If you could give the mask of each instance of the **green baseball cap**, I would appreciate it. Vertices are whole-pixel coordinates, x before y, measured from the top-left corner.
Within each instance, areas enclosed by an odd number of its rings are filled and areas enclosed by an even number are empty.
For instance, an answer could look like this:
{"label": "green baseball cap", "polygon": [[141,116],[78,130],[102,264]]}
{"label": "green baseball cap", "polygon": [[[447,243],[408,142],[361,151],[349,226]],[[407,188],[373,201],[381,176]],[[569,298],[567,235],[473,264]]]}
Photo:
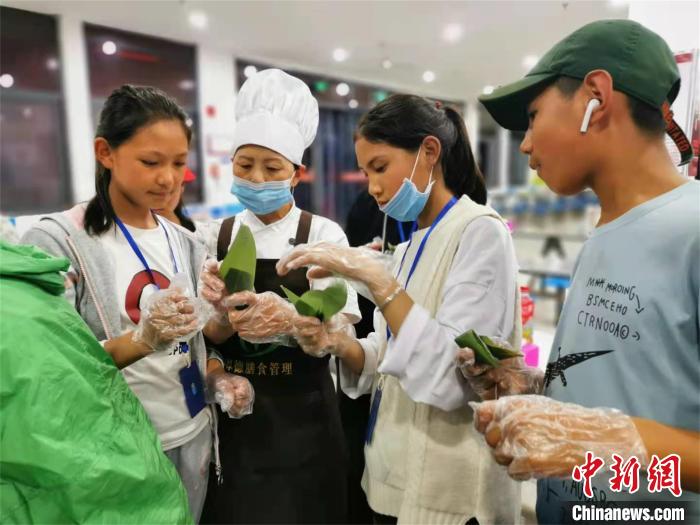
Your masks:
{"label": "green baseball cap", "polygon": [[680,77],[674,56],[667,44],[660,36],[636,22],[628,20],[603,20],[587,24],[566,37],[549,50],[523,79],[496,89],[490,94],[479,97],[480,101],[499,124],[507,129],[524,131],[528,129],[529,121],[527,109],[532,100],[559,77],[566,76],[583,80],[589,72],[599,69],[609,72],[613,79],[615,90],[622,92],[660,110],[667,123],[667,133],[671,136],[681,152],[682,164],[688,162],[692,156],[692,149],[688,140],[679,126],[673,120],[670,106],[677,96],[680,88]]}

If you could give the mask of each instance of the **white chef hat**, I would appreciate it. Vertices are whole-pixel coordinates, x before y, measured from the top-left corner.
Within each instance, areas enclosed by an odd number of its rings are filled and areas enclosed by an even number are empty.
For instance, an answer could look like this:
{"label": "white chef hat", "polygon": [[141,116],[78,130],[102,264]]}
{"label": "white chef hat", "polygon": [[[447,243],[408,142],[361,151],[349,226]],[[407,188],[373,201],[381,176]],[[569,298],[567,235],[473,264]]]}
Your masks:
{"label": "white chef hat", "polygon": [[247,79],[238,93],[236,104],[236,120],[233,145],[234,154],[241,146],[249,144],[263,146],[282,155],[296,165],[301,165],[304,150],[311,145],[315,137],[319,119],[318,103],[304,82],[278,69],[267,69],[256,73]]}

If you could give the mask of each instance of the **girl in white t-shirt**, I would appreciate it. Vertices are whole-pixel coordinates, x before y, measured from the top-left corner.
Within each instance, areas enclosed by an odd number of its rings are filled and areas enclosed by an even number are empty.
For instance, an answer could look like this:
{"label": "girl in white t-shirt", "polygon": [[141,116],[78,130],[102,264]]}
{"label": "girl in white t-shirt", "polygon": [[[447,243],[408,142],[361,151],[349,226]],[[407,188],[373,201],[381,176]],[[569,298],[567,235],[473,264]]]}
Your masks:
{"label": "girl in white t-shirt", "polygon": [[200,331],[204,323],[205,310],[195,294],[198,273],[205,259],[205,249],[190,232],[154,214],[180,188],[185,171],[191,136],[184,111],[166,94],[154,88],[123,86],[110,95],[102,110],[94,144],[96,163],[96,196],[86,204],[81,204],[66,212],[45,217],[25,235],[24,241],[71,260],[75,307],[110,355],[141,402],[159,434],[163,449],[177,469],[186,488],[193,517],[198,521],[206,493],[214,417],[206,405],[204,385],[209,381],[211,393],[226,403],[232,416],[239,417],[250,411],[252,389],[246,379],[223,373],[211,378],[206,378],[206,348]]}

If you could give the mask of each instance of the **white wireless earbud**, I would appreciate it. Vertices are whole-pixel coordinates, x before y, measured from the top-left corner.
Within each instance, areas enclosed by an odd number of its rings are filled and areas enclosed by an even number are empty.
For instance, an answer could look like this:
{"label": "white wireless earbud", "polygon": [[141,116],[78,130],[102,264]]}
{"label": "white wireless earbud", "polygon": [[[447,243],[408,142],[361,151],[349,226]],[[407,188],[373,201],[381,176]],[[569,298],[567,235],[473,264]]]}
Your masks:
{"label": "white wireless earbud", "polygon": [[587,132],[591,116],[594,110],[600,106],[601,102],[597,99],[591,99],[588,104],[586,110],[581,126],[580,131],[582,134]]}

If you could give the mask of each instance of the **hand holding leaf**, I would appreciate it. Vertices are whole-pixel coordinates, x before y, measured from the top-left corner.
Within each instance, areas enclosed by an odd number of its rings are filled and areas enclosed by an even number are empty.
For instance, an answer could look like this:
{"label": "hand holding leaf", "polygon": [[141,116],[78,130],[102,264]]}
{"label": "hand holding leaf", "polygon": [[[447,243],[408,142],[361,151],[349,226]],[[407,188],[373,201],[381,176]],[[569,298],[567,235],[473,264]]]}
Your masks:
{"label": "hand holding leaf", "polygon": [[341,310],[345,305],[347,300],[347,290],[346,285],[341,282],[321,290],[310,290],[299,296],[295,294],[290,290],[283,286],[281,287],[288,299],[292,303],[299,314],[305,316],[315,317],[322,321],[326,321]]}
{"label": "hand holding leaf", "polygon": [[468,348],[473,351],[476,363],[489,365],[495,367],[499,367],[499,360],[522,356],[521,352],[513,351],[506,342],[497,342],[490,338],[485,336],[480,336],[473,330],[469,330],[458,337],[454,340],[460,348]]}
{"label": "hand holding leaf", "polygon": [[230,295],[223,301],[228,310],[228,319],[231,325],[241,338],[252,343],[275,343],[286,342],[292,333],[295,320],[298,316],[293,306],[281,297],[273,292],[266,292],[259,294],[249,291],[244,291]]}
{"label": "hand holding leaf", "polygon": [[526,366],[522,358],[522,354],[511,349],[508,343],[497,341],[485,336],[479,336],[474,330],[469,330],[454,340],[460,348],[456,357],[457,365],[475,393],[484,400],[505,396],[540,392],[543,380],[543,374],[540,370]]}
{"label": "hand holding leaf", "polygon": [[375,299],[381,303],[395,290],[397,284],[390,271],[387,267],[381,253],[367,248],[355,248],[324,242],[308,245],[299,245],[277,263],[278,274],[283,275],[294,269],[305,267],[312,267],[306,275],[310,278],[318,278],[328,276],[329,272],[349,280],[356,281],[364,284],[368,287]]}

